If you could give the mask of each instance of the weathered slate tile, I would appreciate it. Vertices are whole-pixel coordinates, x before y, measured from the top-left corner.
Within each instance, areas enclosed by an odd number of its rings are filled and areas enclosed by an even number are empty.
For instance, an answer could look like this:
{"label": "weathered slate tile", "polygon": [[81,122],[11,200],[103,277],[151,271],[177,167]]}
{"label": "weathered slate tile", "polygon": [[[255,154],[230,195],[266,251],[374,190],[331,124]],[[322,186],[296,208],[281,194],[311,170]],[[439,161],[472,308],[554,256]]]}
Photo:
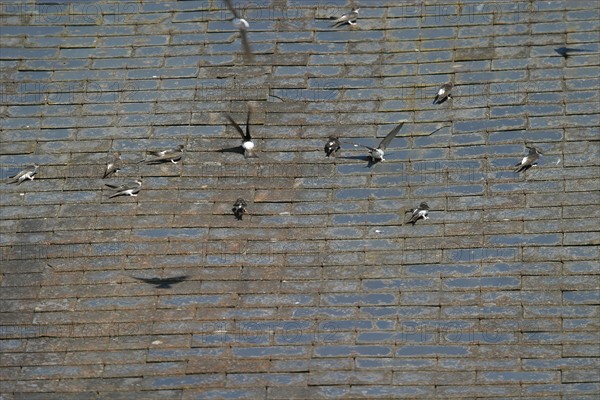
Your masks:
{"label": "weathered slate tile", "polygon": [[[7,399],[246,398],[509,398],[517,393],[532,399],[591,398],[599,391],[593,368],[597,354],[598,226],[597,91],[597,5],[595,1],[561,2],[493,2],[482,4],[399,4],[390,0],[362,7],[357,25],[332,28],[330,18],[349,11],[349,4],[338,0],[316,7],[309,1],[235,6],[250,23],[248,37],[256,56],[253,62],[243,60],[240,37],[224,2],[108,3],[103,0],[93,4],[1,4],[2,31],[0,112],[3,116],[0,169],[3,180],[34,161],[42,166],[34,181],[1,188],[0,281],[3,383]],[[241,144],[224,115],[229,112],[241,123],[250,104],[255,107],[250,126],[260,152],[257,160],[218,150]],[[386,161],[368,168],[365,152],[345,141],[375,146],[400,119],[408,123],[386,151]],[[183,163],[152,166],[137,164],[146,150],[181,145],[187,146]],[[140,196],[107,200],[103,185],[140,176],[145,180]],[[517,175],[512,169],[530,143],[544,149],[538,167]],[[125,166],[113,180],[102,180],[106,155],[121,150]],[[410,227],[407,214],[422,200],[431,205],[430,219]],[[454,80],[454,98],[442,104],[431,104],[439,84]],[[342,149],[335,157],[325,158],[322,149],[329,134],[341,137]],[[230,210],[238,196],[248,200],[248,213],[238,222]],[[181,283],[147,284],[134,278],[187,277]],[[592,50],[562,58],[554,49],[563,46]]]}

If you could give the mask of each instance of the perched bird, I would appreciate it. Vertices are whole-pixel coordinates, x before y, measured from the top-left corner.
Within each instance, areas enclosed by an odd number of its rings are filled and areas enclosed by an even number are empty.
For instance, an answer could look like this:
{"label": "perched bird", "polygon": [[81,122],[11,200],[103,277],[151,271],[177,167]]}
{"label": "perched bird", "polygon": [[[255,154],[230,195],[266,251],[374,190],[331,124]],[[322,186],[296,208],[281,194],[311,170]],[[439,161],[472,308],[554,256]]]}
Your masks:
{"label": "perched bird", "polygon": [[452,89],[454,85],[453,82],[449,82],[444,84],[439,88],[437,93],[433,102],[433,104],[440,104],[447,100],[448,99],[452,99],[451,92]]}
{"label": "perched bird", "polygon": [[573,55],[569,53],[586,52],[588,52],[592,50],[564,47],[554,49],[555,53],[556,52],[560,55],[565,58],[567,58],[571,55]]}
{"label": "perched bird", "polygon": [[103,177],[103,179],[108,177],[118,172],[121,168],[122,167],[121,154],[119,151],[115,151],[117,152],[114,152],[113,157],[107,161],[106,168]]}
{"label": "perched bird", "polygon": [[35,164],[33,164],[33,165],[24,169],[18,173],[10,177],[11,181],[8,182],[9,184],[16,183],[19,185],[24,181],[28,179],[32,181],[37,172],[39,165]]}
{"label": "perched bird", "polygon": [[248,211],[246,210],[247,202],[242,198],[238,198],[235,203],[232,209],[232,211],[238,220],[242,220],[244,214]]}
{"label": "perched bird", "polygon": [[181,276],[177,276],[169,278],[149,278],[133,277],[136,279],[144,282],[150,284],[155,285],[159,289],[166,289],[171,288],[172,285],[185,281],[187,278],[186,274]]}
{"label": "perched bird", "polygon": [[353,8],[351,12],[346,14],[344,14],[339,18],[335,20],[331,27],[338,27],[345,24],[354,25],[356,25],[357,22],[356,22],[359,15],[359,8]]}
{"label": "perched bird", "polygon": [[326,156],[329,157],[333,154],[337,152],[341,147],[340,141],[339,141],[337,137],[331,136],[330,136],[327,143],[325,144],[324,149]]}
{"label": "perched bird", "polygon": [[224,0],[227,6],[232,13],[234,17],[232,21],[233,25],[239,30],[244,51],[244,56],[247,61],[252,61],[254,58],[249,42],[248,43],[247,31],[249,28],[249,24],[247,20],[241,17],[237,11],[232,4],[231,0]]}
{"label": "perched bird", "polygon": [[249,124],[252,109],[250,107],[247,115],[246,126],[246,130],[245,134],[241,128],[233,119],[228,113],[226,116],[229,121],[240,134],[242,138],[242,146],[244,153],[245,158],[255,158],[257,157],[253,150],[255,146],[250,133]]}
{"label": "perched bird", "polygon": [[377,148],[375,148],[359,144],[351,143],[355,146],[361,146],[369,149],[371,159],[372,163],[376,163],[381,161],[385,161],[384,156],[384,151],[387,146],[396,136],[402,127],[405,121],[403,121],[393,129],[382,139]]}
{"label": "perched bird", "polygon": [[524,157],[519,163],[515,164],[516,169],[515,170],[516,173],[523,171],[525,171],[531,167],[537,165],[537,161],[542,152],[534,147],[530,146],[525,146],[528,150],[528,155]]}
{"label": "perched bird", "polygon": [[425,220],[429,219],[428,215],[429,207],[427,203],[426,202],[422,202],[418,207],[413,210],[412,211],[412,215],[410,219],[407,223],[411,223],[413,225],[421,218]]}
{"label": "perched bird", "polygon": [[108,197],[110,198],[121,196],[137,196],[141,188],[142,183],[141,179],[138,179],[121,185],[105,184],[105,185],[111,188],[116,192]]}
{"label": "perched bird", "polygon": [[179,145],[174,148],[156,151],[147,151],[147,153],[156,157],[148,160],[142,160],[147,164],[156,164],[166,162],[171,162],[175,164],[180,161],[183,156],[184,151],[183,153],[184,145]]}

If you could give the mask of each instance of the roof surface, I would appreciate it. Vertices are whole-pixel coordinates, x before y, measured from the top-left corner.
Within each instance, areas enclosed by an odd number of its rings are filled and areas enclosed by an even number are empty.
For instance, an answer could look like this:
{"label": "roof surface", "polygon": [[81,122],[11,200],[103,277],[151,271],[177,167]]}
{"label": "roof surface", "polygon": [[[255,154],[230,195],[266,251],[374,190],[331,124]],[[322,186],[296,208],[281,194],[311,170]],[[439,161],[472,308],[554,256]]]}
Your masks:
{"label": "roof surface", "polygon": [[[16,185],[1,184],[0,399],[323,399],[327,398],[596,399],[599,392],[599,329],[600,157],[599,6],[597,1],[363,1],[357,25],[330,29],[331,17],[350,11],[359,2],[282,0],[233,3],[250,22],[249,40],[257,57],[246,63],[231,13],[221,0],[165,2],[1,2],[0,162],[3,180],[32,163],[41,165],[35,180]],[[386,150],[386,161],[368,167],[365,149],[344,142],[337,157],[326,158],[322,148],[330,135],[373,147],[402,119],[407,122]],[[250,123],[259,158],[247,159],[230,149],[241,144],[240,137],[225,117],[226,112],[244,126],[248,106],[254,108]],[[186,146],[181,163],[139,164],[147,151],[180,145]],[[112,197],[106,185],[142,177],[143,185],[138,197]],[[526,144],[543,150],[538,165],[516,175],[513,167],[526,153]],[[125,166],[114,178],[102,179],[107,157],[120,150]],[[454,98],[438,105],[432,104],[438,86],[452,80]],[[426,200],[431,218],[409,226],[410,210]],[[230,210],[239,196],[248,201],[248,212],[240,222]],[[583,50],[565,58],[554,51],[561,46]]]}

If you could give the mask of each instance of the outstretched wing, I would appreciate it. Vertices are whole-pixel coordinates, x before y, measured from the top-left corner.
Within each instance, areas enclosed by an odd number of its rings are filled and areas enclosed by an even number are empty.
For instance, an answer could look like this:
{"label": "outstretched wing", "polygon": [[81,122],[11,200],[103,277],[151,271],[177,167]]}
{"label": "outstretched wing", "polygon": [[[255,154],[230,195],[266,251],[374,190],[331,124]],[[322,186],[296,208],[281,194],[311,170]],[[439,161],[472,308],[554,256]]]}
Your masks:
{"label": "outstretched wing", "polygon": [[180,154],[169,153],[161,157],[157,157],[149,160],[144,160],[145,164],[147,165],[160,164],[170,162],[176,162],[180,160],[183,156],[184,155]]}
{"label": "outstretched wing", "polygon": [[234,17],[239,19],[239,16],[237,12],[233,6],[233,5],[230,0],[224,0],[227,6],[234,16]]}
{"label": "outstretched wing", "polygon": [[390,142],[395,138],[397,134],[400,130],[405,122],[406,121],[402,121],[400,124],[390,131],[386,137],[380,142],[379,147],[381,149],[385,149]]}
{"label": "outstretched wing", "polygon": [[569,53],[580,52],[589,52],[592,50],[584,49],[572,48],[564,47],[560,47],[553,50],[562,56],[566,58],[569,56]]}
{"label": "outstretched wing", "polygon": [[226,114],[226,116],[229,121],[240,134],[243,140],[246,136],[241,128],[233,119],[229,114]]}
{"label": "outstretched wing", "polygon": [[247,61],[252,61],[254,60],[254,56],[251,49],[248,39],[247,31],[245,29],[241,29],[240,32],[242,45],[244,52],[244,57],[245,57]]}
{"label": "outstretched wing", "polygon": [[185,281],[187,278],[186,274],[181,276],[178,276],[170,278],[151,278],[133,277],[133,278],[144,282],[150,284],[154,285],[158,288],[169,288],[173,285]]}
{"label": "outstretched wing", "polygon": [[252,109],[253,108],[249,107],[247,115],[246,128],[246,133],[244,139],[244,140],[249,141],[251,141],[250,126],[250,119],[252,111]]}
{"label": "outstretched wing", "polygon": [[108,161],[106,166],[104,176],[103,174],[103,179],[108,177],[112,174],[121,169],[121,160],[120,155],[115,154],[115,156],[111,159],[113,160]]}
{"label": "outstretched wing", "polygon": [[16,179],[17,180],[23,176],[27,173],[27,170],[22,170],[16,174],[8,178],[15,180],[16,183]]}
{"label": "outstretched wing", "polygon": [[138,277],[134,277],[132,278],[145,282],[143,283],[154,284],[158,284],[160,283],[160,279],[158,278],[148,278]]}
{"label": "outstretched wing", "polygon": [[414,225],[419,218],[418,209],[419,208],[412,210],[412,212],[411,217],[407,223]]}

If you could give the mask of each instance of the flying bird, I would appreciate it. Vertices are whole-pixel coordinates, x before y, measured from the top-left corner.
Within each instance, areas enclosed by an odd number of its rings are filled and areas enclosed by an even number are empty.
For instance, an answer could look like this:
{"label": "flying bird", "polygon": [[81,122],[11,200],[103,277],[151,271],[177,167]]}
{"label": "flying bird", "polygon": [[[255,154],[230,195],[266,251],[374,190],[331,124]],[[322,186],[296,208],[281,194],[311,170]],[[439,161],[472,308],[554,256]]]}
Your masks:
{"label": "flying bird", "polygon": [[422,219],[421,218],[425,220],[429,219],[428,214],[429,209],[430,209],[427,203],[426,202],[422,202],[418,207],[413,210],[412,209],[412,214],[410,220],[406,223],[410,223],[414,226],[417,221],[417,220]]}
{"label": "flying bird", "polygon": [[537,165],[537,161],[542,152],[534,147],[530,146],[526,146],[528,153],[519,163],[515,164],[515,172],[518,173],[522,171],[525,171],[531,167]]}
{"label": "flying bird", "polygon": [[115,191],[109,198],[120,196],[137,196],[141,188],[142,184],[141,178],[121,185],[105,184],[107,186],[111,188]]}
{"label": "flying bird", "polygon": [[248,211],[246,210],[247,202],[242,198],[238,198],[235,203],[232,209],[232,211],[238,220],[242,220],[244,214]]}
{"label": "flying bird", "polygon": [[112,174],[116,174],[121,168],[122,167],[121,154],[119,151],[114,152],[114,153],[112,158],[108,160],[106,166],[103,178],[104,179],[112,175]]}
{"label": "flying bird", "polygon": [[244,51],[244,57],[249,61],[253,61],[254,57],[248,40],[247,32],[250,26],[247,20],[241,17],[237,11],[232,4],[231,0],[224,0],[224,1],[234,17],[232,21],[233,25],[239,30]]}
{"label": "flying bird", "polygon": [[150,284],[155,285],[159,289],[169,289],[173,285],[184,281],[188,278],[185,274],[180,276],[177,276],[169,278],[151,278],[133,277],[136,279],[144,282]]}
{"label": "flying bird", "polygon": [[338,27],[345,24],[348,24],[353,26],[357,24],[357,19],[359,15],[359,8],[353,8],[351,12],[346,14],[344,14],[339,18],[335,20],[331,26],[332,27]]}
{"label": "flying bird", "polygon": [[18,173],[8,178],[13,179],[7,183],[10,183],[8,184],[17,183],[18,186],[19,185],[24,181],[27,179],[32,181],[37,172],[39,165],[35,164],[33,164],[33,165],[24,169]]}
{"label": "flying bird", "polygon": [[249,108],[247,116],[246,125],[246,130],[245,134],[242,129],[228,113],[226,116],[229,121],[234,127],[238,131],[242,138],[242,146],[244,153],[245,158],[257,158],[257,157],[253,150],[255,146],[250,133],[249,123],[252,109],[253,108]]}
{"label": "flying bird", "polygon": [[377,148],[366,146],[361,144],[351,143],[355,146],[361,146],[369,149],[371,160],[372,163],[376,163],[381,161],[385,161],[384,156],[384,150],[395,137],[402,127],[405,121],[403,121],[393,129],[382,139]]}
{"label": "flying bird", "polygon": [[175,164],[182,159],[184,146],[183,145],[179,145],[174,148],[156,151],[148,151],[146,152],[154,156],[156,158],[141,160],[147,164],[155,164],[167,162],[171,162]]}
{"label": "flying bird", "polygon": [[444,102],[448,99],[452,99],[451,92],[452,89],[454,85],[452,81],[447,83],[443,84],[438,90],[433,102],[433,104],[440,104]]}
{"label": "flying bird", "polygon": [[592,50],[564,47],[560,47],[553,50],[556,52],[564,58],[567,58],[573,54],[569,54],[571,53],[586,52],[588,52]]}
{"label": "flying bird", "polygon": [[329,157],[333,154],[337,152],[341,147],[341,146],[340,142],[338,138],[333,136],[330,136],[327,143],[325,144],[324,149],[326,156]]}

